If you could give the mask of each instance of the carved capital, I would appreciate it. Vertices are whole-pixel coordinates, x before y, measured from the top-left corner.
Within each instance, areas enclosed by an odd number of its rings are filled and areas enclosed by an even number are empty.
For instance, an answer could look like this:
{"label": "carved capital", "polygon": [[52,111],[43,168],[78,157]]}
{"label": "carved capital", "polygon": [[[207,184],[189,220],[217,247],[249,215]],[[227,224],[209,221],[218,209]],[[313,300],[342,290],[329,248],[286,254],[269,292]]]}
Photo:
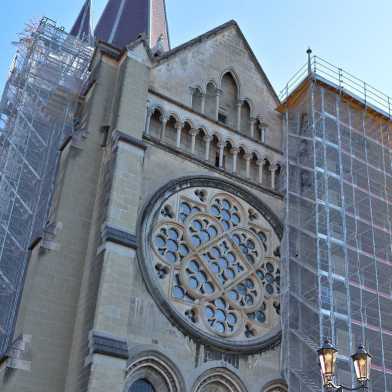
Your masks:
{"label": "carved capital", "polygon": [[270,170],[271,172],[275,172],[280,166],[280,163],[278,162],[272,162],[270,165],[269,171]]}
{"label": "carved capital", "polygon": [[179,121],[178,120],[175,124],[175,127],[178,131],[178,129],[182,129],[184,125],[184,123]]}
{"label": "carved capital", "polygon": [[160,121],[164,124],[165,124],[169,121],[170,117],[165,115],[161,115],[160,117]]}
{"label": "carved capital", "polygon": [[239,151],[239,149],[235,147],[231,149],[230,152],[232,155],[238,155]]}
{"label": "carved capital", "polygon": [[247,161],[251,160],[252,158],[252,154],[248,153],[245,153],[244,155],[244,159]]}
{"label": "carved capital", "polygon": [[193,94],[197,91],[200,95],[201,96],[205,96],[206,94],[198,87],[189,87],[189,90],[191,94]]}
{"label": "carved capital", "polygon": [[217,88],[215,91],[215,95],[217,96],[221,96],[223,94],[223,90]]}

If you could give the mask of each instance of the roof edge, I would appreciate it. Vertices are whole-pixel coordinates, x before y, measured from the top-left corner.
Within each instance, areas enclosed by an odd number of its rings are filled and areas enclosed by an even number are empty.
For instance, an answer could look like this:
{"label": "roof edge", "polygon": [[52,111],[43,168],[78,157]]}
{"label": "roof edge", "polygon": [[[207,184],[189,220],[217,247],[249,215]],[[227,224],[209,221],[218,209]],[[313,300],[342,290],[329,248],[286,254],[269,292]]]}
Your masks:
{"label": "roof edge", "polygon": [[256,67],[262,76],[265,81],[275,100],[277,104],[281,103],[277,94],[269,79],[261,66],[250,45],[243,33],[241,29],[236,21],[232,19],[182,44],[164,53],[159,57],[157,57],[155,61],[155,65],[158,65],[167,60],[179,52],[184,50],[200,42],[229,28],[234,27],[237,31],[244,42],[245,46],[249,53]]}

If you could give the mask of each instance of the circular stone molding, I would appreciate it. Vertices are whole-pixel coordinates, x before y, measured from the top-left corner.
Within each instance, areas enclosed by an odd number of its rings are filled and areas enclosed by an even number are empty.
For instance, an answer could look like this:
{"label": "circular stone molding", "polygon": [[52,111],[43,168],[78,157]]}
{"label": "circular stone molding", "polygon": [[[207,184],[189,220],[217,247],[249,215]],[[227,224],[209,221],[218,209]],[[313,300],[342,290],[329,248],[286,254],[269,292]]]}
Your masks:
{"label": "circular stone molding", "polygon": [[279,250],[282,228],[274,214],[256,197],[228,182],[208,177],[191,177],[173,181],[159,190],[145,207],[140,217],[139,232],[138,260],[147,285],[154,298],[168,317],[185,333],[200,341],[219,348],[245,352],[258,351],[275,345],[280,340],[280,281]]}

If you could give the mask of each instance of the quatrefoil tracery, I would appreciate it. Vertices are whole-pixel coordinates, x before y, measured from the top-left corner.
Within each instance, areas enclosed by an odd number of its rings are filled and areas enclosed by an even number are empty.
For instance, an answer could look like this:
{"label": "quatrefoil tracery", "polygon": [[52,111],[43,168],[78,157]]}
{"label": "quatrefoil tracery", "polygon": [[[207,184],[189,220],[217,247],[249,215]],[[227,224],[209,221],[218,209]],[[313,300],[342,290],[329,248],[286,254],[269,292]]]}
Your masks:
{"label": "quatrefoil tracery", "polygon": [[[177,222],[166,217],[153,232],[152,242],[153,248],[160,261],[173,270],[169,291],[174,300],[184,303],[193,303],[198,306],[184,311],[185,316],[195,324],[201,318],[206,327],[215,334],[228,337],[242,332],[246,338],[253,337],[257,331],[257,325],[266,323],[268,316],[266,301],[273,296],[275,300],[270,304],[271,309],[278,314],[280,273],[271,262],[265,262],[265,257],[267,238],[265,232],[244,226],[248,218],[245,210],[236,200],[230,199],[225,193],[217,193],[208,203],[204,204],[184,198],[180,199],[177,210]],[[160,279],[165,280],[171,274],[163,274],[161,266],[157,271]]]}

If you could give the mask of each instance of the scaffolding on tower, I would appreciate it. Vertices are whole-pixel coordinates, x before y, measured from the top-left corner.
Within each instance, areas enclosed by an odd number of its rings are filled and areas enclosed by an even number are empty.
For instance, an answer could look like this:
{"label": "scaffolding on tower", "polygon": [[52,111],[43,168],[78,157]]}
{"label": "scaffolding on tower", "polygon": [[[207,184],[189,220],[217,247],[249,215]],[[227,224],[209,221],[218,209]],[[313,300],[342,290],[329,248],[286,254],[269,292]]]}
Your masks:
{"label": "scaffolding on tower", "polygon": [[327,337],[339,348],[337,382],[352,386],[356,386],[350,355],[357,350],[359,344],[364,343],[373,356],[370,392],[392,391],[392,125],[391,98],[350,74],[315,56],[308,61],[287,85],[282,93],[280,109],[285,119],[286,182],[285,187],[285,235],[282,254],[283,273],[282,292],[283,363],[290,391],[302,392],[321,391],[321,380],[316,350]]}
{"label": "scaffolding on tower", "polygon": [[87,77],[89,64],[92,57],[92,48],[85,42],[68,34],[54,22],[47,18],[42,18],[39,23],[27,26],[17,43],[17,50],[0,103],[0,355],[5,354],[11,341],[29,257],[29,249],[34,241],[43,237],[48,224],[48,214],[57,168],[60,147],[64,140],[78,131],[76,112],[78,107],[80,94]]}

